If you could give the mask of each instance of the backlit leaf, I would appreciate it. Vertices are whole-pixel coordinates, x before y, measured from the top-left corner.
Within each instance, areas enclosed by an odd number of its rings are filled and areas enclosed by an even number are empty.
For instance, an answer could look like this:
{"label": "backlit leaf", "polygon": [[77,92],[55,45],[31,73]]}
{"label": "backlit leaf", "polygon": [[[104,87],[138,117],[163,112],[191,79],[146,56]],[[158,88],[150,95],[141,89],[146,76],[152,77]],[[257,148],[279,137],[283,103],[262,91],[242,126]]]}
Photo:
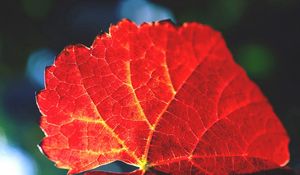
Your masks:
{"label": "backlit leaf", "polygon": [[45,88],[37,96],[37,102],[42,115],[40,126],[46,135],[40,146],[45,155],[59,167],[69,169],[70,174],[79,173],[118,160],[137,166],[140,169],[130,174],[154,174],[158,172],[177,175],[186,174],[215,174],[248,173],[275,168],[286,165],[289,159],[288,144],[289,140],[286,132],[269,103],[258,88],[247,76],[243,69],[235,63],[220,33],[205,25],[194,23],[185,23],[180,27],[176,27],[169,22],[146,23],[138,26],[127,20],[123,20],[116,25],[110,27],[110,31],[97,37],[90,48],[83,45],[72,45],[67,47],[58,55],[54,64],[46,69],[45,76]]}

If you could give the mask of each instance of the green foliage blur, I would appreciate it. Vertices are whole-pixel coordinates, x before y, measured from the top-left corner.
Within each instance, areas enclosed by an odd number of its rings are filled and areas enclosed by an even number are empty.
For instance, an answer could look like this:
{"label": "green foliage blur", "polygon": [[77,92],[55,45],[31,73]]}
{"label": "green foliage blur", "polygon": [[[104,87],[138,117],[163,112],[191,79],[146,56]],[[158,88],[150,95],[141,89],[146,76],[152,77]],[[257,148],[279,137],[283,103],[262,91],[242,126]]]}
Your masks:
{"label": "green foliage blur", "polygon": [[[123,7],[121,2],[126,0],[109,0],[105,1],[89,0],[71,0],[67,1],[59,0],[13,0],[1,2],[0,9],[1,26],[0,31],[0,137],[5,138],[9,144],[25,152],[26,155],[32,159],[35,165],[35,174],[29,175],[43,175],[66,174],[66,170],[57,169],[39,150],[37,146],[44,136],[39,127],[40,114],[35,103],[35,93],[43,88],[43,70],[45,66],[51,64],[55,56],[67,45],[75,43],[91,44],[95,36],[102,31],[106,31],[111,23],[115,23],[125,16],[121,12]],[[243,66],[251,78],[258,84],[269,99],[286,128],[291,138],[290,148],[291,152],[291,160],[288,166],[300,170],[300,91],[300,76],[299,72],[300,38],[300,1],[296,0],[191,0],[184,1],[180,0],[150,0],[144,2],[143,6],[148,6],[147,10],[155,8],[164,14],[172,15],[174,22],[178,24],[188,21],[199,21],[210,25],[222,32],[234,57],[239,64]],[[139,3],[134,8],[139,10]],[[127,4],[126,9],[131,7]]]}

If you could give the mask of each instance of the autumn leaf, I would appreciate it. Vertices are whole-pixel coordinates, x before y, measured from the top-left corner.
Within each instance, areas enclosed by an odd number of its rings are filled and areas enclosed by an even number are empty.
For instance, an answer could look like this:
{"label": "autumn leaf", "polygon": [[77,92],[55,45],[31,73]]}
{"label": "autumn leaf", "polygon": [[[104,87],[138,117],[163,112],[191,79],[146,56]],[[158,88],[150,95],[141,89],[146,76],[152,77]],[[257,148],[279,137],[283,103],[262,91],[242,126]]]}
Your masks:
{"label": "autumn leaf", "polygon": [[[37,102],[42,115],[40,125],[46,135],[40,146],[45,155],[60,168],[68,169],[70,174],[82,172],[118,160],[137,166],[140,169],[130,174],[154,174],[158,172],[177,175],[186,174],[215,174],[248,173],[280,167],[286,165],[289,160],[288,144],[289,140],[286,132],[269,103],[259,89],[247,76],[244,70],[235,63],[220,33],[205,25],[197,23],[185,23],[180,27],[176,27],[170,22],[162,22],[146,23],[138,26],[128,20],[123,20],[116,25],[111,26],[109,32],[96,37],[91,47],[87,47],[79,44],[66,47],[57,57],[54,64],[45,70],[45,88],[37,96]],[[89,172],[94,175],[100,172]]]}
{"label": "autumn leaf", "polygon": [[[84,175],[142,175],[143,173],[144,172],[140,170],[136,170],[136,171],[128,173],[120,173],[104,172],[97,171],[89,172],[85,173]],[[153,175],[155,174],[149,173],[147,171],[147,175]],[[161,175],[163,175],[162,173]]]}

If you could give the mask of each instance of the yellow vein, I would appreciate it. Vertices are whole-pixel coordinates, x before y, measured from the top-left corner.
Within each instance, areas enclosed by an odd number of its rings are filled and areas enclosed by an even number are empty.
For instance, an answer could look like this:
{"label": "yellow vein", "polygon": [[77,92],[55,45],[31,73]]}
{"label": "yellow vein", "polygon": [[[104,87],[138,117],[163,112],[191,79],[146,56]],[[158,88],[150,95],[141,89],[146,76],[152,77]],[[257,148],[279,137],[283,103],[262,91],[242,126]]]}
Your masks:
{"label": "yellow vein", "polygon": [[[171,103],[175,98],[176,93],[179,92],[182,87],[182,86],[186,80],[187,80],[192,76],[193,72],[191,72],[189,76],[187,78],[182,84],[182,85],[178,87],[177,91],[172,91],[174,92],[173,96],[169,102],[168,102],[163,110],[160,114],[155,121],[155,122],[149,133],[149,134],[146,145],[143,157],[147,160],[148,155],[151,141],[156,127],[164,113],[165,113],[167,109]],[[210,53],[213,52],[214,49],[218,43],[222,38],[221,39],[220,35],[213,36],[219,38],[215,38],[215,40],[211,47],[204,58],[203,58],[201,62],[198,63],[195,69],[196,70],[199,65],[205,60],[206,60]],[[170,76],[170,72],[168,72],[169,74]],[[172,82],[170,83],[172,84]],[[174,89],[174,88],[172,85],[173,88]],[[166,59],[165,60],[166,62]],[[166,65],[167,67],[167,64]]]}
{"label": "yellow vein", "polygon": [[170,104],[174,99],[176,92],[172,82],[166,59],[166,53],[165,56],[165,62],[164,66],[166,69],[167,73],[166,74],[169,81],[169,84],[171,88],[172,96],[168,103],[166,103],[166,104],[159,116],[156,119],[153,125],[150,129],[146,144],[144,153],[143,158],[143,159],[147,160],[148,154],[149,149],[153,134],[157,125],[161,118],[164,113],[167,109]]}
{"label": "yellow vein", "polygon": [[150,124],[150,123],[144,112],[144,111],[137,96],[132,84],[131,77],[131,67],[130,62],[131,61],[127,62],[126,66],[127,70],[127,74],[128,80],[127,85],[132,89],[133,93],[134,99],[136,102],[137,107],[141,115],[142,116],[149,127],[150,128],[154,127]]}
{"label": "yellow vein", "polygon": [[[87,95],[87,96],[92,103],[92,105],[94,109],[94,110],[99,117],[103,120],[103,124],[101,121],[102,126],[110,132],[115,139],[117,139],[118,143],[120,143],[125,150],[127,150],[128,154],[138,161],[138,157],[136,156],[134,152],[130,151],[129,150],[127,146],[126,146],[124,142],[114,131],[111,127],[106,124],[100,114],[99,110],[98,110],[96,105],[89,94],[88,93],[83,83],[81,84]],[[75,68],[77,68],[82,79],[82,75],[78,66]],[[76,65],[78,65],[77,60],[75,57]],[[73,53],[75,52],[74,47],[76,46],[73,46]]]}

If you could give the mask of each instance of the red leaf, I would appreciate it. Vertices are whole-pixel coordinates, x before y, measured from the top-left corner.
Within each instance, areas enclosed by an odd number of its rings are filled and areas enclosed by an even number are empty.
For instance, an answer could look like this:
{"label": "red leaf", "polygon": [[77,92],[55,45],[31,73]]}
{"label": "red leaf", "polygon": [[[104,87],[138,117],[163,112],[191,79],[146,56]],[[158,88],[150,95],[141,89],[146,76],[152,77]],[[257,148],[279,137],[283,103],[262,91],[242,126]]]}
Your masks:
{"label": "red leaf", "polygon": [[259,89],[247,76],[245,72],[233,60],[221,35],[206,25],[195,23],[186,23],[181,27],[177,28],[168,22],[161,22],[149,23],[138,26],[127,20],[123,20],[110,28],[110,33],[98,36],[90,48],[80,45],[67,46],[56,59],[55,64],[47,68],[45,74],[46,88],[37,95],[37,102],[42,115],[40,126],[46,135],[41,144],[41,148],[48,158],[55,162],[58,167],[68,169],[70,174],[85,171],[116,160],[120,160],[140,167],[138,173],[143,174],[157,171],[173,174],[197,174],[201,173],[214,174],[247,173],[284,166],[289,160],[288,144],[289,140],[286,132],[268,102]]}
{"label": "red leaf", "polygon": [[[136,170],[136,171],[129,173],[117,173],[103,172],[96,171],[92,172],[88,172],[83,175],[141,175],[144,173],[140,170]],[[153,175],[148,173],[147,173],[149,175]]]}

